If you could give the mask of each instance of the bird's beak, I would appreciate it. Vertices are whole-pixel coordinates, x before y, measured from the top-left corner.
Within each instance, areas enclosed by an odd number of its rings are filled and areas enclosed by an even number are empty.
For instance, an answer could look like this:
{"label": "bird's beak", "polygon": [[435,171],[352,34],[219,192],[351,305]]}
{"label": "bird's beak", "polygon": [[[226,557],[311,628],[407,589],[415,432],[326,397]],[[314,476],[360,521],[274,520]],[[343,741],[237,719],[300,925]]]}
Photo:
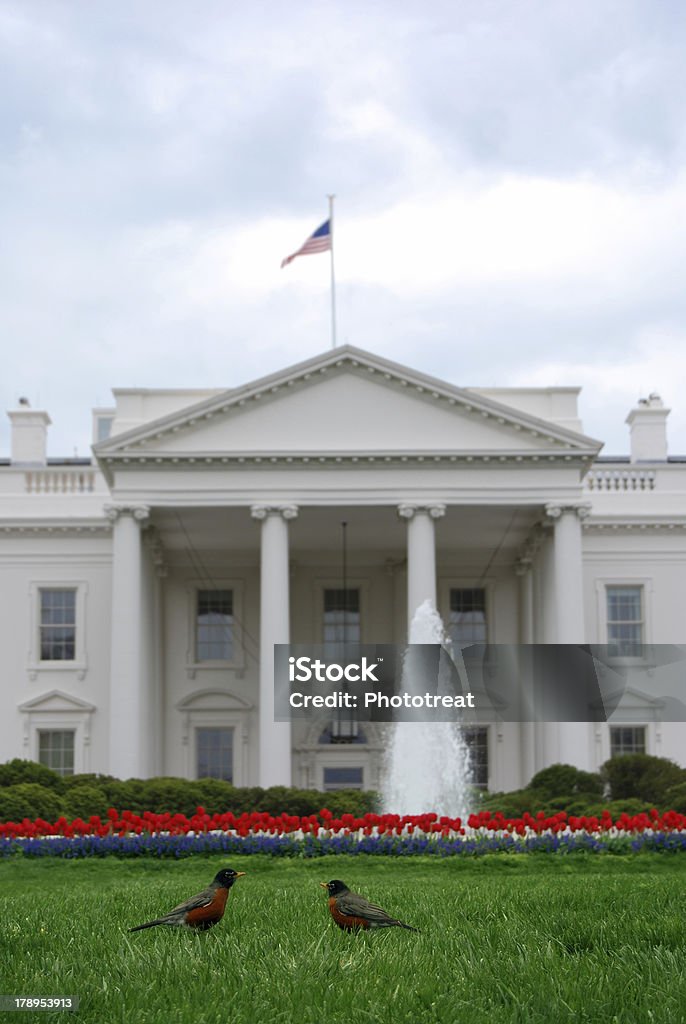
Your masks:
{"label": "bird's beak", "polygon": [[328,888],[328,884],[326,883],[320,882],[319,885],[323,888]]}
{"label": "bird's beak", "polygon": [[240,871],[238,872],[236,872],[236,877],[240,877],[245,875],[247,873]]}

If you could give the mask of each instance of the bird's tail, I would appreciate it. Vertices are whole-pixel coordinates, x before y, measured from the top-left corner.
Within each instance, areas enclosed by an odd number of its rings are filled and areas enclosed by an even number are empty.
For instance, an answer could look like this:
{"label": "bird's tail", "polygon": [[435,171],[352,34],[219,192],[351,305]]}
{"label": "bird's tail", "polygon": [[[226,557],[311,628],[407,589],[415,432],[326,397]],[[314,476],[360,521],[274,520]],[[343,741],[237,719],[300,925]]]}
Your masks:
{"label": "bird's tail", "polygon": [[164,923],[161,919],[157,919],[131,928],[130,927],[129,932],[134,932],[156,926]]}

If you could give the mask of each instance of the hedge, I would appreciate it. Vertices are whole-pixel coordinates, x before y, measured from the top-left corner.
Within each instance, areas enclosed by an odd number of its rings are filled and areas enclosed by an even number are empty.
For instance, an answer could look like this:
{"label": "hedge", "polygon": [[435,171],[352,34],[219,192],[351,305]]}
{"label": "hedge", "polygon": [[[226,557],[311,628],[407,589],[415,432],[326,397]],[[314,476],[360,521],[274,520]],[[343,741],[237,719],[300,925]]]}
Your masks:
{"label": "hedge", "polygon": [[[344,790],[325,793],[281,786],[267,788],[239,787],[218,779],[189,780],[172,777],[120,780],[111,776],[92,773],[64,777],[37,763],[16,759],[0,765],[0,822],[39,818],[54,820],[62,814],[67,818],[104,816],[110,807],[135,812],[194,814],[196,806],[203,806],[209,814],[261,812],[307,816],[327,805],[334,815],[352,814],[357,817],[379,810],[379,796],[371,791]],[[636,813],[650,805],[686,813],[686,771],[667,759],[638,754],[620,756],[605,762],[598,773],[583,772],[571,765],[555,764],[535,774],[526,788],[517,791],[476,795],[472,804],[483,810],[497,810],[514,818],[528,812],[542,811],[551,815],[563,810],[570,814],[600,814],[603,808],[609,808],[613,814]]]}
{"label": "hedge", "polygon": [[194,814],[197,806],[202,806],[211,814],[229,811],[237,815],[253,811],[304,816],[317,813],[325,805],[336,815],[351,814],[359,816],[378,810],[378,795],[370,791],[342,790],[328,793],[277,786],[265,789],[258,787],[236,787],[225,781],[214,779],[188,780],[172,777],[119,780],[111,776],[90,773],[65,777],[32,762],[15,760],[0,766],[0,821],[16,821],[24,818],[54,820],[64,814],[65,818],[104,816],[111,807],[140,814],[144,812]]}

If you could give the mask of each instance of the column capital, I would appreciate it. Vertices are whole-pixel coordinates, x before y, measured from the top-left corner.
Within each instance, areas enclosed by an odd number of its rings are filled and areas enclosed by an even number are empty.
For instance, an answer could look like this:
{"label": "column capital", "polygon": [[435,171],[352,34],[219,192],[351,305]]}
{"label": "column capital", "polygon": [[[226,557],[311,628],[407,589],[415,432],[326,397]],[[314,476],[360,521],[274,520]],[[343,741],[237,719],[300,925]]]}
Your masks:
{"label": "column capital", "polygon": [[591,503],[587,501],[571,502],[561,502],[555,501],[546,503],[545,508],[545,513],[548,518],[554,521],[559,520],[563,514],[572,514],[576,515],[578,519],[582,521],[588,517],[591,511]]}
{"label": "column capital", "polygon": [[269,516],[279,516],[286,520],[291,520],[297,518],[299,510],[298,506],[294,504],[275,505],[259,504],[251,505],[251,517],[259,521],[265,520]]}
{"label": "column capital", "polygon": [[403,503],[398,506],[397,511],[400,518],[411,520],[418,514],[426,514],[433,519],[438,519],[443,517],[446,512],[446,508],[445,504],[439,503],[435,503],[428,505],[420,505],[409,503]]}
{"label": "column capital", "polygon": [[514,571],[516,576],[521,577],[526,575],[532,568],[532,559],[527,557],[519,557],[514,564]]}
{"label": "column capital", "polygon": [[142,526],[146,523],[150,516],[150,507],[144,504],[105,504],[104,509],[105,515],[110,522],[114,524],[123,516],[131,516],[133,520]]}

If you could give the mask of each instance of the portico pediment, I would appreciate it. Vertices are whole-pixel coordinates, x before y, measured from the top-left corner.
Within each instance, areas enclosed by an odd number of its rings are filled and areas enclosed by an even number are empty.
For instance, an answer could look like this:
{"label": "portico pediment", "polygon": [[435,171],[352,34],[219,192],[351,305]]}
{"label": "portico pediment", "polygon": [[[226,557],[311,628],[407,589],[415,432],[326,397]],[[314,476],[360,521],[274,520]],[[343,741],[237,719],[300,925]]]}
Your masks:
{"label": "portico pediment", "polygon": [[123,461],[165,462],[174,458],[216,458],[279,459],[302,455],[340,457],[356,454],[417,458],[429,455],[523,456],[548,455],[589,459],[599,451],[600,443],[561,426],[347,346],[234,390],[225,392],[118,435],[94,447],[102,466]]}

